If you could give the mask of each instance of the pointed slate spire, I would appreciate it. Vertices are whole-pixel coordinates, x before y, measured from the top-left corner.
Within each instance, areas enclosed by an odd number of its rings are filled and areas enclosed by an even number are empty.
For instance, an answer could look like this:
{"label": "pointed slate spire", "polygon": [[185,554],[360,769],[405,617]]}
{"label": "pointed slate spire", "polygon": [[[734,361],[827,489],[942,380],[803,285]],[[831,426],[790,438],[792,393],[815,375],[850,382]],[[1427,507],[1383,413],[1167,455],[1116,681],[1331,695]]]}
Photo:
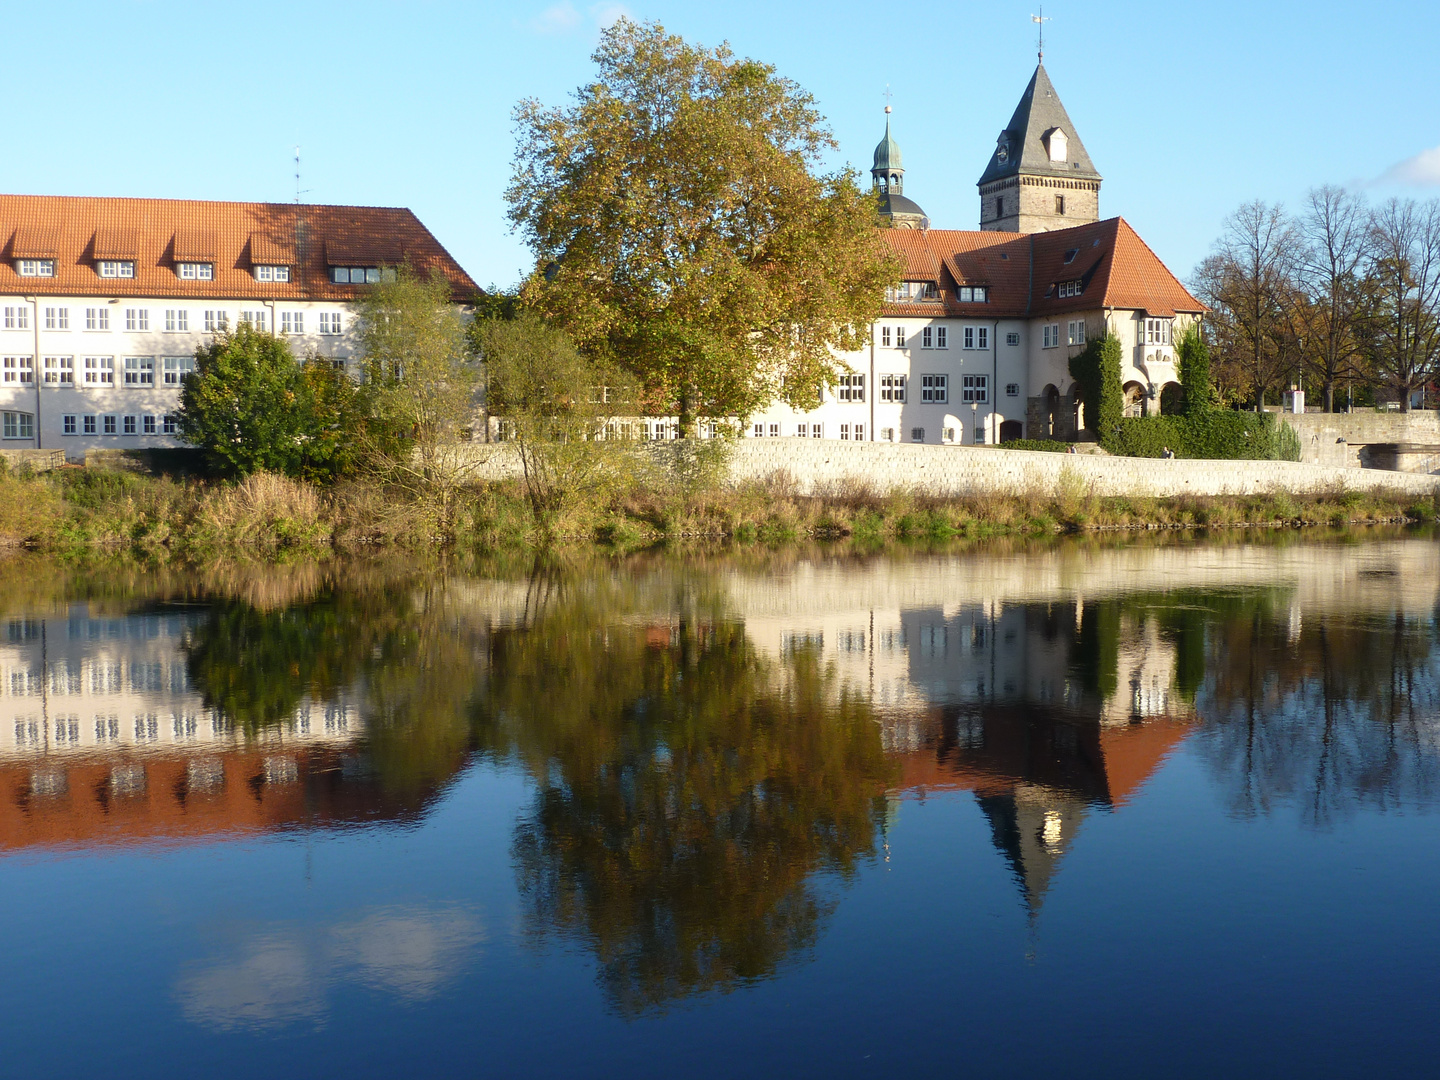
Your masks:
{"label": "pointed slate spire", "polygon": [[[1039,63],[1009,123],[1001,134],[989,162],[978,183],[982,186],[1020,173],[1097,181],[1101,180],[1043,65]],[[1058,130],[1062,135],[1062,145],[1052,149],[1053,136]]]}

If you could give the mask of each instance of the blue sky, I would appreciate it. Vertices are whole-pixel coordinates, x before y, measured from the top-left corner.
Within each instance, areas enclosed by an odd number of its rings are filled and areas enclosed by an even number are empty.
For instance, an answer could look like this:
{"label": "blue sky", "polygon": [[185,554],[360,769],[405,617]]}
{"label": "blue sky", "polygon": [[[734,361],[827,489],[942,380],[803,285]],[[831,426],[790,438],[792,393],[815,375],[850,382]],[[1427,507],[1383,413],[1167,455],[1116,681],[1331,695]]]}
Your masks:
{"label": "blue sky", "polygon": [[[306,201],[410,206],[480,283],[513,284],[528,256],[506,223],[502,196],[513,150],[512,107],[523,96],[560,104],[593,70],[589,59],[602,23],[623,11],[709,46],[727,39],[737,53],[767,61],[814,94],[841,144],[835,161],[866,170],[883,128],[884,89],[894,92],[894,133],[906,157],[906,188],[939,227],[974,227],[978,212],[976,181],[1035,64],[1034,3],[865,4],[735,0],[720,4],[576,0],[504,5],[421,0],[395,2],[217,4],[158,0],[8,4],[3,21],[14,65],[7,80],[0,190],[9,192],[286,201],[294,198],[293,147],[300,145]],[[1363,185],[1373,197],[1440,195],[1440,111],[1431,50],[1440,30],[1440,5],[1432,3],[1158,3],[1049,1],[1045,64],[1095,164],[1104,176],[1102,215],[1124,215],[1176,272],[1188,277],[1231,208],[1254,197],[1296,205],[1310,186],[1326,182]]]}

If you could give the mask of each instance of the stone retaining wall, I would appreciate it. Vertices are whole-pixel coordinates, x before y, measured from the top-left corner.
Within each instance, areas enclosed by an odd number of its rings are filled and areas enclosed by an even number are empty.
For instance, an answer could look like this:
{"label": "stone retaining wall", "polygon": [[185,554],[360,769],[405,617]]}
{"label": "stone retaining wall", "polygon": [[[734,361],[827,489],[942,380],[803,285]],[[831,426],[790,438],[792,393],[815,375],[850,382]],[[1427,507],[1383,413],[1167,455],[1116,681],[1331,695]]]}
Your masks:
{"label": "stone retaining wall", "polygon": [[1325,414],[1321,413],[1283,414],[1277,418],[1296,429],[1301,446],[1302,462],[1354,468],[1374,465],[1364,448],[1376,444],[1440,444],[1440,412],[1384,413],[1367,410],[1361,412]]}
{"label": "stone retaining wall", "polygon": [[[1101,497],[1266,494],[1277,491],[1305,494],[1343,490],[1396,492],[1405,495],[1428,495],[1440,490],[1440,477],[1289,462],[1134,459],[1086,454],[1062,454],[977,447],[780,438],[744,439],[735,444],[729,471],[733,482],[762,481],[786,475],[801,495],[859,482],[881,491],[911,488],[938,495],[1005,494],[1028,491],[1050,494],[1060,488]],[[509,447],[500,444],[476,450],[489,456],[479,475],[493,479],[518,476],[518,465]],[[645,443],[645,454],[671,453],[676,443]]]}
{"label": "stone retaining wall", "polygon": [[30,448],[0,450],[0,457],[11,470],[27,467],[36,472],[48,471],[63,466],[66,461],[64,451]]}

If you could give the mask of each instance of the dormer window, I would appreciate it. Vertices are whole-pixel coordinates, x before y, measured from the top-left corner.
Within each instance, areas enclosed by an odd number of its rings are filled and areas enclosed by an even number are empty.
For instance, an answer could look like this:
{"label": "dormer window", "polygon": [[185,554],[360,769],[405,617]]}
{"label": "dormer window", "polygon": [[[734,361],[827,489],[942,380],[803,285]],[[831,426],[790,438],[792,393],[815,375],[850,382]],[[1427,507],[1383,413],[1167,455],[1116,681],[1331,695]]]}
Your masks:
{"label": "dormer window", "polygon": [[1073,248],[1067,250],[1064,255],[1064,263],[1067,265],[1071,263],[1079,254],[1079,248]]}
{"label": "dormer window", "polygon": [[290,267],[286,265],[256,265],[253,269],[256,282],[274,282],[285,283],[290,281]]}
{"label": "dormer window", "polygon": [[933,300],[938,298],[938,289],[933,282],[909,281],[886,289],[886,301],[891,302],[897,302],[901,303],[925,300]]}
{"label": "dormer window", "polygon": [[959,286],[956,290],[956,298],[959,303],[988,303],[988,286]]}
{"label": "dormer window", "polygon": [[1068,152],[1068,138],[1062,129],[1055,128],[1048,133],[1045,139],[1049,160],[1057,163],[1066,161]]}
{"label": "dormer window", "polygon": [[101,278],[116,279],[133,279],[135,275],[135,265],[133,260],[101,260],[98,264],[98,273]]}
{"label": "dormer window", "polygon": [[55,274],[55,259],[19,259],[16,268],[20,277],[54,278]]}
{"label": "dormer window", "polygon": [[1058,283],[1057,291],[1060,298],[1066,298],[1077,297],[1081,295],[1083,291],[1083,281],[1077,280]]}
{"label": "dormer window", "polygon": [[208,262],[178,262],[176,266],[176,272],[178,277],[183,280],[189,280],[208,281],[213,280],[213,264]]}
{"label": "dormer window", "polygon": [[371,284],[383,282],[392,282],[396,280],[396,271],[388,268],[372,267],[340,267],[331,267],[331,279],[333,283],[342,284]]}

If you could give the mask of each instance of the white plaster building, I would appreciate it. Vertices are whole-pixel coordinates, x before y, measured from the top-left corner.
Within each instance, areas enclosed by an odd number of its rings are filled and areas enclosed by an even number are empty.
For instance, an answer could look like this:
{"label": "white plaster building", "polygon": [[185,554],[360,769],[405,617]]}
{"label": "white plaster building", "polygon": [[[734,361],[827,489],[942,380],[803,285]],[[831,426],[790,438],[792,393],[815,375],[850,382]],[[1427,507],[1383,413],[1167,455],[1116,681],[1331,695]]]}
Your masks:
{"label": "white plaster building", "polygon": [[61,450],[74,459],[95,448],[154,448],[176,445],[173,421],[182,375],[193,368],[195,350],[212,336],[243,321],[287,338],[296,354],[345,366],[356,356],[352,303],[391,268],[408,262],[423,274],[438,269],[451,283],[457,297],[467,300],[480,290],[409,209],[36,196],[0,196],[0,447]]}
{"label": "white plaster building", "polygon": [[1187,324],[1205,310],[1122,218],[1099,220],[1100,178],[1042,66],[1038,66],[978,184],[981,199],[980,230],[938,230],[905,191],[902,158],[888,126],[875,154],[872,173],[883,216],[892,224],[883,236],[904,262],[903,280],[891,290],[865,350],[840,356],[850,369],[815,411],[800,413],[778,404],[747,420],[745,435],[939,443],[993,443],[1018,438],[1073,438],[1082,426],[1078,388],[1068,369],[1069,359],[1108,329],[1125,347],[1122,370],[1127,415],[1154,414],[1170,404],[1179,385],[1173,350]]}

